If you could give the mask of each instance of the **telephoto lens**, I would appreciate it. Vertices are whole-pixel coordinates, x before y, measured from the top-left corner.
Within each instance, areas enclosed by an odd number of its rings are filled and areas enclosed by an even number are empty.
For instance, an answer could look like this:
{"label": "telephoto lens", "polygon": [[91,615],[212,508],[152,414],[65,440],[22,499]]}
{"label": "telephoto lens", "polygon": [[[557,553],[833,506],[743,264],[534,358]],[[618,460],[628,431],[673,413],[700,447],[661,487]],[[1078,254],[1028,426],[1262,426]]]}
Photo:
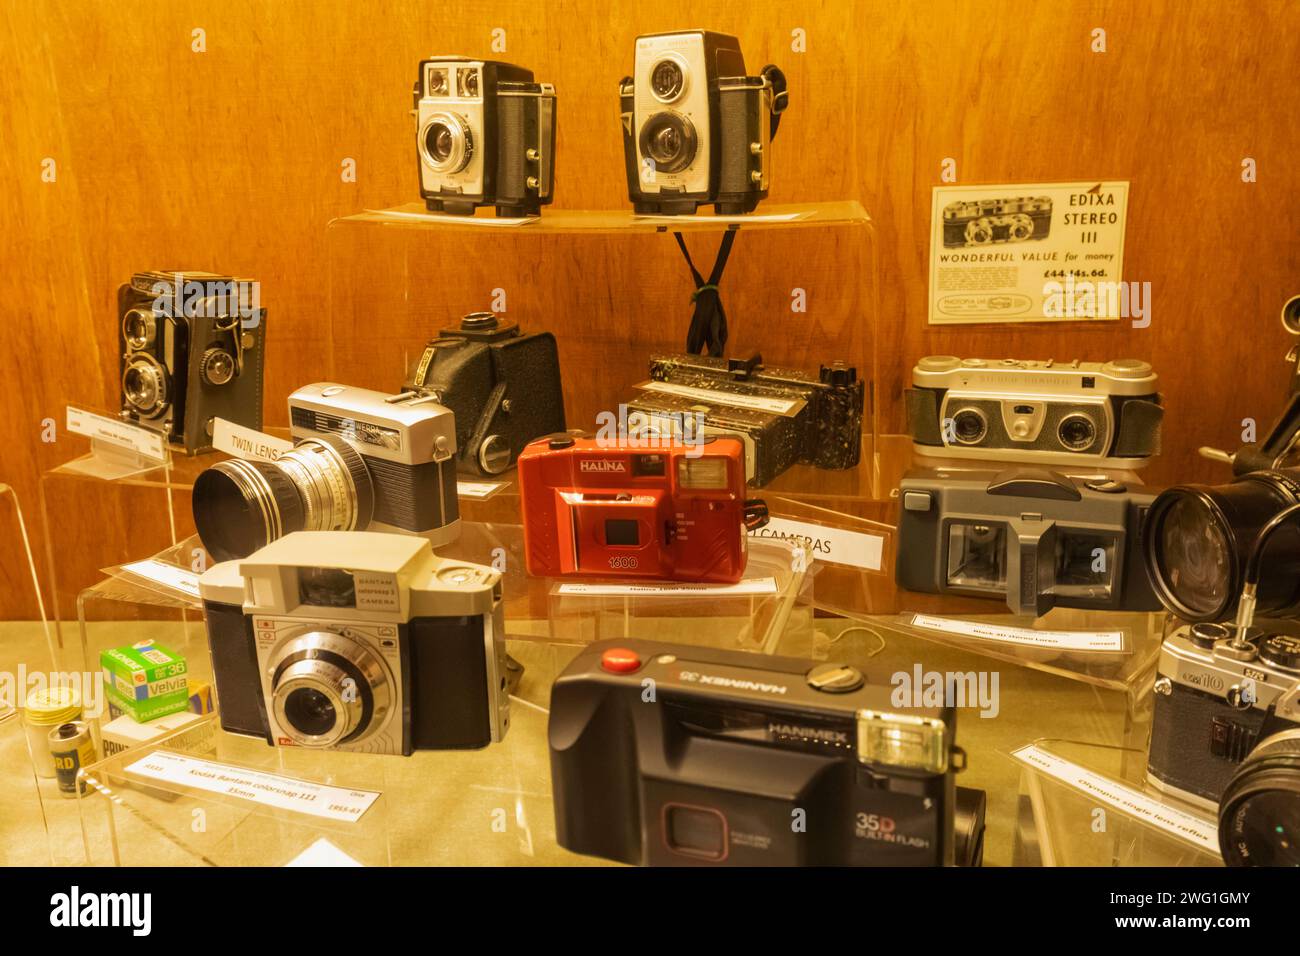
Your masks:
{"label": "telephoto lens", "polygon": [[1218,830],[1221,850],[1225,863],[1230,866],[1300,867],[1300,728],[1293,728],[1266,737],[1242,763],[1225,789],[1220,801]]}
{"label": "telephoto lens", "polygon": [[375,494],[371,477],[361,455],[345,440],[331,434],[304,440],[272,462],[229,459],[201,472],[193,488],[193,513],[198,534],[206,550],[218,562],[246,557],[273,541],[293,531],[366,529],[372,518]]}
{"label": "telephoto lens", "polygon": [[[1234,618],[1244,581],[1246,564],[1261,529],[1285,509],[1300,502],[1300,468],[1252,472],[1227,485],[1211,486],[1194,485],[1174,486],[1153,500],[1143,531],[1143,547],[1152,587],[1164,607],[1188,622],[1224,621]],[[1293,617],[1300,613],[1300,529],[1291,521],[1271,534],[1260,557],[1260,570],[1255,611],[1262,616]]]}

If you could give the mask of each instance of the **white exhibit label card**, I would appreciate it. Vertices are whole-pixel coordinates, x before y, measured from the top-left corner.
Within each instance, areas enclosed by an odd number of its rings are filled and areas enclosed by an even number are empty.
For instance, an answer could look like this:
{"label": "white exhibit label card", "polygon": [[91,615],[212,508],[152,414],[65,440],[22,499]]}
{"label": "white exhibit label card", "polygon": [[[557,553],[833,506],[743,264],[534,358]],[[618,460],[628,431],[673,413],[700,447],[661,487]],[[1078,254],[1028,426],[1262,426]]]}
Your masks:
{"label": "white exhibit label card", "polygon": [[362,867],[361,863],[340,849],[322,836],[284,866],[289,867]]}
{"label": "white exhibit label card", "polygon": [[150,559],[121,566],[123,570],[172,590],[180,592],[185,598],[195,600],[200,598],[199,580],[198,575],[175,565],[168,564],[154,559]]}
{"label": "white exhibit label card", "polygon": [[787,416],[795,415],[805,404],[802,400],[791,400],[741,394],[651,380],[640,383],[636,387],[642,390],[679,396],[703,402],[761,411]]}
{"label": "white exhibit label card", "polygon": [[608,596],[645,595],[675,595],[696,594],[703,597],[775,595],[778,591],[775,577],[746,579],[733,584],[659,582],[639,584],[610,584],[571,582],[558,585],[554,593],[565,595]]}
{"label": "white exhibit label card", "polygon": [[69,406],[66,410],[66,428],[70,432],[112,444],[132,451],[142,456],[162,462],[166,462],[166,445],[162,433],[154,429]]}
{"label": "white exhibit label card", "polygon": [[358,821],[379,796],[379,792],[340,788],[213,762],[159,749],[125,767],[127,773],[241,799],[255,803],[338,821]]}
{"label": "white exhibit label card", "polygon": [[1108,631],[1081,631],[1045,630],[1001,625],[984,622],[966,621],[915,613],[910,623],[915,627],[947,634],[1020,645],[1073,651],[1120,652],[1125,650],[1124,632],[1120,630]]}
{"label": "white exhibit label card", "polygon": [[282,454],[290,450],[294,442],[268,435],[260,431],[236,424],[217,417],[214,421],[213,440],[213,448],[232,456],[247,460],[274,461]]}
{"label": "white exhibit label card", "polygon": [[1116,781],[1057,756],[1035,745],[1029,745],[1012,752],[1011,756],[1019,762],[1099,800],[1120,811],[1188,841],[1217,856],[1220,851],[1216,825],[1211,821],[1171,806],[1126,784]]}
{"label": "white exhibit label card", "polygon": [[491,496],[504,487],[508,483],[496,482],[468,481],[457,481],[457,492],[459,497],[479,499],[485,499]]}
{"label": "white exhibit label card", "polygon": [[779,517],[771,517],[765,526],[750,533],[751,538],[776,538],[802,544],[808,551],[808,557],[820,561],[874,571],[881,571],[884,540],[884,536],[853,531]]}
{"label": "white exhibit label card", "polygon": [[1150,283],[1122,282],[1124,243],[1129,182],[1085,181],[1076,183],[940,186],[933,188],[929,288],[929,324],[998,323],[1127,319],[1141,327],[1150,322]]}

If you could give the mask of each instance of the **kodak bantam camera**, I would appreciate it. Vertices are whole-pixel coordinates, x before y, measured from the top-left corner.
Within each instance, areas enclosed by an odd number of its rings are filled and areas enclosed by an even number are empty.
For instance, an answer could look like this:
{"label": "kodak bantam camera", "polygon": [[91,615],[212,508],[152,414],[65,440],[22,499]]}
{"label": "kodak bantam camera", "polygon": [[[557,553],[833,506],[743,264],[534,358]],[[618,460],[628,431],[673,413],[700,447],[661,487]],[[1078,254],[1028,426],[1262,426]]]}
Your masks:
{"label": "kodak bantam camera", "polygon": [[218,696],[221,726],[227,732],[263,737],[270,745],[403,755],[419,750],[480,748],[504,738],[510,721],[499,573],[489,568],[436,557],[427,541],[415,537],[365,532],[298,532],[283,537],[245,559],[213,565],[199,580]]}
{"label": "kodak bantam camera", "polygon": [[1045,239],[1050,233],[1053,205],[1050,197],[1017,197],[1002,199],[989,199],[956,202],[949,205],[943,210],[943,245],[948,248],[988,245],[998,243],[1014,243]]}
{"label": "kodak bantam camera", "polygon": [[525,445],[542,436],[566,430],[558,352],[554,335],[549,332],[524,333],[517,324],[486,311],[466,315],[458,326],[447,328],[426,345],[402,389],[407,393],[430,397],[453,412],[457,431],[457,464],[459,472],[477,476],[497,476],[512,466]]}
{"label": "kodak bantam camera", "polygon": [[417,149],[421,194],[429,210],[456,215],[473,215],[478,206],[494,206],[498,216],[535,216],[553,200],[554,183],[556,95],[552,85],[535,81],[532,71],[514,64],[446,55],[422,60],[414,90],[414,112],[417,122]]}
{"label": "kodak bantam camera", "polygon": [[908,472],[901,481],[896,568],[897,584],[911,591],[1003,599],[1014,613],[1041,616],[1054,607],[1141,611],[1160,610],[1143,562],[1141,531],[1153,496],[1108,478],[1074,479],[1046,470],[1021,467],[1000,472],[921,469]]}
{"label": "kodak bantam camera", "polygon": [[1242,632],[1231,623],[1203,622],[1181,626],[1164,640],[1158,660],[1147,776],[1151,785],[1197,805],[1217,809],[1225,788],[1245,759],[1262,739],[1275,731],[1300,729],[1300,629],[1295,622],[1263,620]]}
{"label": "kodak bantam camera", "polygon": [[221,561],[244,557],[293,531],[362,530],[385,531],[424,536],[436,547],[455,541],[460,529],[456,473],[456,433],[453,413],[429,397],[409,394],[396,395],[332,383],[317,383],[299,388],[289,398],[290,433],[297,444],[274,461],[228,459],[202,472],[196,480],[192,497],[195,522],[201,541],[212,556]]}
{"label": "kodak bantam camera", "polygon": [[901,866],[980,865],[986,795],[954,784],[966,758],[955,742],[955,707],[894,707],[891,685],[871,681],[855,667],[628,638],[587,645],[557,679],[552,689],[548,731],[558,844],[573,852],[637,865],[722,866]]}
{"label": "kodak bantam camera", "polygon": [[637,214],[694,214],[701,205],[713,204],[719,214],[751,213],[768,194],[771,174],[771,143],[788,100],[784,74],[769,64],[757,75],[748,75],[738,38],[710,31],[696,30],[640,36],[636,39],[633,75],[619,82],[628,195]]}
{"label": "kodak bantam camera", "polygon": [[1159,452],[1160,426],[1163,414],[1155,373],[1147,362],[1131,358],[1104,362],[961,359],[954,356],[922,357],[913,370],[913,385],[905,394],[909,425],[916,455],[954,459],[993,460],[1093,468],[1136,469]]}
{"label": "kodak bantam camera", "polygon": [[120,332],[122,418],[161,430],[167,441],[192,455],[211,450],[215,418],[255,429],[261,429],[266,310],[260,307],[256,282],[203,272],[154,271],[137,273],[117,291]]}
{"label": "kodak bantam camera", "polygon": [[531,442],[519,456],[518,470],[527,572],[538,577],[623,577],[733,583],[742,578],[747,562],[747,533],[768,523],[766,504],[746,497],[743,445],[735,438],[704,439],[691,445],[672,438],[635,448],[590,437],[561,434]]}
{"label": "kodak bantam camera", "polygon": [[693,415],[703,415],[702,433],[708,435],[733,435],[744,443],[747,481],[758,488],[769,483],[792,465],[800,463],[831,470],[852,468],[860,464],[865,382],[857,377],[856,368],[838,360],[821,366],[817,373],[762,364],[761,355],[744,360],[685,354],[653,355],[650,365],[650,380],[637,385],[637,394],[627,402],[629,426],[665,432]]}

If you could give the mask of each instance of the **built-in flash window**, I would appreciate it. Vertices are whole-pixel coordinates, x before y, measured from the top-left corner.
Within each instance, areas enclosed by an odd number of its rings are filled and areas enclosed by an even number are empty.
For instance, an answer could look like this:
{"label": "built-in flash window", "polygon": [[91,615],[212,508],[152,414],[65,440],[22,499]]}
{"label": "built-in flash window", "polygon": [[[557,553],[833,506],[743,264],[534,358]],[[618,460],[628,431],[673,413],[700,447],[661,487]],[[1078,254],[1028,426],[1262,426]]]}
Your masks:
{"label": "built-in flash window", "polygon": [[678,484],[684,489],[725,489],[728,485],[728,459],[718,456],[705,456],[697,458],[682,457],[678,463]]}

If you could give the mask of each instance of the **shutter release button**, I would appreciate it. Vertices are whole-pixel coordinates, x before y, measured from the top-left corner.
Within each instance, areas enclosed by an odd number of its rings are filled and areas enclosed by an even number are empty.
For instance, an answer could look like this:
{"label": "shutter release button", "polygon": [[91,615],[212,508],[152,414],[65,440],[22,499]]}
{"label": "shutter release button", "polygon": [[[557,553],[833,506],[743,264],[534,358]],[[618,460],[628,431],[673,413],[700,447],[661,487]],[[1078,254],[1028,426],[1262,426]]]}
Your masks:
{"label": "shutter release button", "polygon": [[603,652],[601,658],[601,666],[604,670],[618,674],[629,673],[640,668],[642,661],[635,651],[623,648],[612,648]]}

